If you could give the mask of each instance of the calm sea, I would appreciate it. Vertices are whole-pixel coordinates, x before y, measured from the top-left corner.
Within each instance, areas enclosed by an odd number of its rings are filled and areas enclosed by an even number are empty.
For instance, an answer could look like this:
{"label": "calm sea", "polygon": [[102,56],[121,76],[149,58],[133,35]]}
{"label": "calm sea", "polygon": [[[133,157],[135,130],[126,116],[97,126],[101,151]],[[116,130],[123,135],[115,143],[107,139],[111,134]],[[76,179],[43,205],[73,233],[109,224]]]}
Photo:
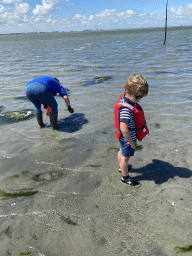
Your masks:
{"label": "calm sea", "polygon": [[[183,220],[190,220],[191,206],[191,182],[192,102],[192,27],[168,28],[166,45],[164,45],[164,28],[158,28],[104,31],[94,31],[8,35],[0,35],[0,198],[3,190],[12,192],[18,189],[20,194],[26,188],[38,190],[38,194],[34,196],[0,200],[1,236],[3,255],[17,255],[21,251],[30,251],[36,255],[124,255],[173,255],[173,248],[178,245],[185,246],[191,237],[191,230],[186,228],[188,223]],[[142,142],[143,150],[137,152],[130,162],[134,168],[134,173],[142,184],[141,189],[124,188],[120,185],[120,175],[118,171],[117,152],[119,144],[115,137],[114,124],[114,104],[121,93],[127,77],[133,74],[141,74],[147,79],[149,86],[149,95],[140,101],[144,110],[150,133]],[[62,98],[55,96],[58,103],[60,130],[56,131],[48,127],[39,130],[35,118],[13,123],[6,121],[4,114],[9,111],[32,110],[34,105],[25,97],[26,83],[35,77],[45,75],[58,78],[69,94],[71,105],[75,110],[74,114],[69,113]],[[49,123],[44,108],[44,122]],[[35,235],[39,241],[33,241]],[[176,231],[178,239],[173,235]]]}
{"label": "calm sea", "polygon": [[[60,33],[49,33],[6,35],[0,35],[0,42],[1,55],[0,64],[0,115],[6,112],[24,109],[33,109],[33,105],[25,98],[26,83],[37,76],[47,75],[58,78],[62,84],[68,91],[72,106],[76,112],[83,114],[88,122],[75,134],[93,132],[105,127],[113,129],[113,105],[123,90],[123,86],[127,77],[132,74],[141,74],[146,78],[149,84],[149,95],[140,102],[144,109],[151,133],[156,132],[157,128],[163,131],[181,131],[192,126],[191,112],[192,104],[192,27],[168,28],[166,45],[164,45],[164,28],[135,29],[127,30],[99,31],[91,31]],[[59,117],[66,117],[70,115],[66,110],[65,104],[61,97],[56,96],[59,106]],[[13,128],[15,124],[5,124],[8,130]],[[0,129],[0,138],[4,137],[2,133]],[[20,122],[21,127],[26,122]],[[103,76],[107,80],[100,80]],[[2,118],[1,125],[5,125]]]}

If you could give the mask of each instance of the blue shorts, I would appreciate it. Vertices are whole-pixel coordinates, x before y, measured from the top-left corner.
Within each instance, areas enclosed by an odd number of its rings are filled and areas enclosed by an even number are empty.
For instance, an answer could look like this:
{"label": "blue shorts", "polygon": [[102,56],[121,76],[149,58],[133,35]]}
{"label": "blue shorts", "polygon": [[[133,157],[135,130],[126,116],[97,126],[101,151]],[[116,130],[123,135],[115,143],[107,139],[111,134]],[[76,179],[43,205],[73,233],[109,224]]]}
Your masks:
{"label": "blue shorts", "polygon": [[40,83],[36,82],[29,84],[26,89],[26,94],[30,101],[34,104],[36,113],[41,112],[41,103],[45,103],[51,107],[52,108],[51,113],[54,114],[58,113],[58,105],[53,95],[47,90],[45,86]]}
{"label": "blue shorts", "polygon": [[133,149],[132,150],[131,145],[124,141],[120,141],[120,145],[121,153],[124,157],[127,157],[134,156],[135,149]]}

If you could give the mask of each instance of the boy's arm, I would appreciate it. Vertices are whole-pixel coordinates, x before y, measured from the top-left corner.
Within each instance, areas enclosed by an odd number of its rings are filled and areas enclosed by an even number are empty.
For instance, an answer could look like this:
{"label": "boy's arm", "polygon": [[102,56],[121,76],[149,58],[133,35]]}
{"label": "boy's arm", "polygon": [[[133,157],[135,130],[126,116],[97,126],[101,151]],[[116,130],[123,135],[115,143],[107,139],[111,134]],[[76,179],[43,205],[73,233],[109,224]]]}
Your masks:
{"label": "boy's arm", "polygon": [[135,142],[132,140],[129,129],[128,128],[128,122],[124,121],[121,121],[120,124],[120,129],[123,135],[131,146],[132,149],[135,149]]}

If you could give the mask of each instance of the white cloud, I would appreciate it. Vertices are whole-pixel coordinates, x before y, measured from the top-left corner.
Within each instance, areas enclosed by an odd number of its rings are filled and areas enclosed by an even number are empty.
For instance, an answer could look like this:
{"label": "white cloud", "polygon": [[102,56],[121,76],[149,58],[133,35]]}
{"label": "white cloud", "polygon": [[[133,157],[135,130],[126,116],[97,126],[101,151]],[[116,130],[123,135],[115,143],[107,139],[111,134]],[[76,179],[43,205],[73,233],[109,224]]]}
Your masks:
{"label": "white cloud", "polygon": [[51,17],[50,19],[49,17],[46,21],[46,22],[51,23],[52,21]]}
{"label": "white cloud", "polygon": [[94,15],[90,15],[90,17],[89,18],[91,22],[94,18]]}
{"label": "white cloud", "polygon": [[20,13],[24,13],[23,14],[28,12],[30,9],[30,8],[29,4],[25,3],[21,4],[17,4],[15,8],[15,12],[16,11]]}
{"label": "white cloud", "polygon": [[3,13],[5,9],[4,6],[0,5],[0,14]]}
{"label": "white cloud", "polygon": [[127,10],[126,12],[128,15],[132,15],[136,13],[131,10]]}
{"label": "white cloud", "polygon": [[38,16],[49,15],[54,9],[58,1],[59,0],[42,0],[42,5],[36,5],[36,7],[33,11],[33,14]]}
{"label": "white cloud", "polygon": [[170,10],[172,13],[175,13],[176,11],[172,6]]}
{"label": "white cloud", "polygon": [[[8,32],[21,32],[36,31],[36,27],[38,32],[43,31],[52,31],[56,30],[61,31],[92,29],[106,29],[121,28],[155,26],[164,26],[165,18],[164,16],[158,16],[153,13],[137,13],[132,10],[119,11],[115,9],[106,9],[86,16],[82,14],[76,14],[67,19],[63,19],[63,16],[55,18],[54,13],[56,10],[59,14],[60,8],[56,4],[61,0],[42,0],[42,4],[36,5],[34,9],[30,8],[29,2],[33,0],[0,0],[2,4],[0,6],[0,33]],[[174,6],[169,9],[168,18],[168,26],[175,25],[188,25],[192,24],[192,4],[175,9]],[[70,3],[70,0],[65,0],[66,4]],[[32,10],[32,17],[30,12],[28,11]],[[7,5],[8,3],[12,3],[12,5]]]}
{"label": "white cloud", "polygon": [[21,2],[21,0],[2,0],[2,3],[5,4],[9,4],[19,2]]}
{"label": "white cloud", "polygon": [[86,24],[90,26],[90,25],[95,26],[98,24],[104,24],[102,25],[117,23],[121,23],[123,19],[124,20],[123,23],[126,20],[130,20],[130,18],[136,14],[136,13],[130,10],[124,11],[126,12],[121,12],[115,9],[110,10],[106,9],[106,10],[98,12],[87,17],[83,15],[83,16],[79,14],[74,15],[72,18],[73,21],[78,20],[78,24],[86,25]]}
{"label": "white cloud", "polygon": [[173,22],[179,23],[183,24],[181,23],[186,23],[186,22],[190,24],[190,21],[192,21],[192,5],[190,4],[184,7],[185,8],[179,7],[178,10],[174,9],[174,7],[171,7],[170,10],[170,15],[167,17]]}
{"label": "white cloud", "polygon": [[82,18],[82,15],[78,14],[76,14],[75,16],[74,14],[73,20],[80,19]]}
{"label": "white cloud", "polygon": [[137,15],[142,17],[148,15],[145,13],[143,14],[139,14]]}
{"label": "white cloud", "polygon": [[1,15],[1,17],[3,20],[7,18],[8,14],[9,13],[5,12]]}
{"label": "white cloud", "polygon": [[182,7],[179,7],[177,11],[172,7],[171,6],[170,12],[178,15],[181,15],[183,11]]}

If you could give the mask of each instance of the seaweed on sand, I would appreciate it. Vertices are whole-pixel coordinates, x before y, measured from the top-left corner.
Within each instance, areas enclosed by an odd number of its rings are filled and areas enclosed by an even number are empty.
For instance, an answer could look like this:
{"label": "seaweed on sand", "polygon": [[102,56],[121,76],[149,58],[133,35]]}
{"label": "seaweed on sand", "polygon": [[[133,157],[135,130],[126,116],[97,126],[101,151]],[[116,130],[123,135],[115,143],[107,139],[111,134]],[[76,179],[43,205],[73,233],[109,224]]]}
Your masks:
{"label": "seaweed on sand", "polygon": [[8,177],[12,180],[13,180],[20,177],[20,176],[16,174],[17,175],[15,175]]}
{"label": "seaweed on sand", "polygon": [[144,149],[143,148],[143,146],[141,145],[136,145],[135,150],[136,151]]}
{"label": "seaweed on sand", "polygon": [[25,100],[29,101],[29,100],[27,96],[17,96],[19,97],[14,97],[14,99],[21,100]]}
{"label": "seaweed on sand", "polygon": [[93,81],[93,83],[98,83],[109,80],[113,77],[107,76],[96,76]]}
{"label": "seaweed on sand", "polygon": [[101,167],[101,165],[87,165],[84,167]]}
{"label": "seaweed on sand", "polygon": [[109,153],[110,150],[114,150],[119,151],[119,148],[115,147],[109,147],[106,151]]}
{"label": "seaweed on sand", "polygon": [[25,175],[30,172],[27,170],[23,171],[22,170],[21,174]]}
{"label": "seaweed on sand", "polygon": [[34,232],[34,234],[30,233],[31,236],[34,240],[38,240],[38,238]]}
{"label": "seaweed on sand", "polygon": [[11,198],[15,198],[24,196],[25,197],[33,195],[39,192],[37,190],[29,189],[22,189],[17,191],[11,192],[7,192],[3,190],[0,190],[0,197],[4,198],[5,199]]}
{"label": "seaweed on sand", "polygon": [[[35,181],[43,183],[41,184],[46,184],[50,182],[54,181],[60,178],[63,174],[63,172],[61,171],[57,171],[51,170],[53,171],[47,171],[43,173],[35,174],[34,174],[32,178]],[[45,175],[48,175],[49,177],[48,181],[45,177]]]}
{"label": "seaweed on sand", "polygon": [[[119,148],[115,147],[109,147],[106,151],[109,153],[110,150],[114,150],[119,151]],[[136,145],[135,150],[136,151],[144,149],[143,148],[143,146],[141,145]]]}
{"label": "seaweed on sand", "polygon": [[[2,113],[0,115],[0,125],[4,125],[9,123],[13,123],[23,121],[31,118],[36,115],[35,114],[34,110],[30,109],[24,109],[20,111],[13,111]],[[1,108],[0,111],[1,113]]]}
{"label": "seaweed on sand", "polygon": [[192,251],[192,245],[190,245],[183,247],[178,247],[180,246],[175,247],[176,253],[176,254],[190,252]]}
{"label": "seaweed on sand", "polygon": [[29,255],[33,253],[29,251],[27,252],[21,252],[17,255]]}
{"label": "seaweed on sand", "polygon": [[96,76],[91,80],[89,81],[84,84],[86,86],[97,84],[102,83],[102,82],[110,80],[112,77],[110,76]]}
{"label": "seaweed on sand", "polygon": [[23,110],[22,111],[18,111],[8,112],[4,114],[7,118],[7,119],[15,121],[21,120],[25,120],[33,116],[34,116],[34,111],[32,110],[27,111]]}
{"label": "seaweed on sand", "polygon": [[70,219],[70,217],[67,218],[63,216],[60,216],[60,219],[68,224],[75,226],[79,225],[78,224],[74,222]]}

